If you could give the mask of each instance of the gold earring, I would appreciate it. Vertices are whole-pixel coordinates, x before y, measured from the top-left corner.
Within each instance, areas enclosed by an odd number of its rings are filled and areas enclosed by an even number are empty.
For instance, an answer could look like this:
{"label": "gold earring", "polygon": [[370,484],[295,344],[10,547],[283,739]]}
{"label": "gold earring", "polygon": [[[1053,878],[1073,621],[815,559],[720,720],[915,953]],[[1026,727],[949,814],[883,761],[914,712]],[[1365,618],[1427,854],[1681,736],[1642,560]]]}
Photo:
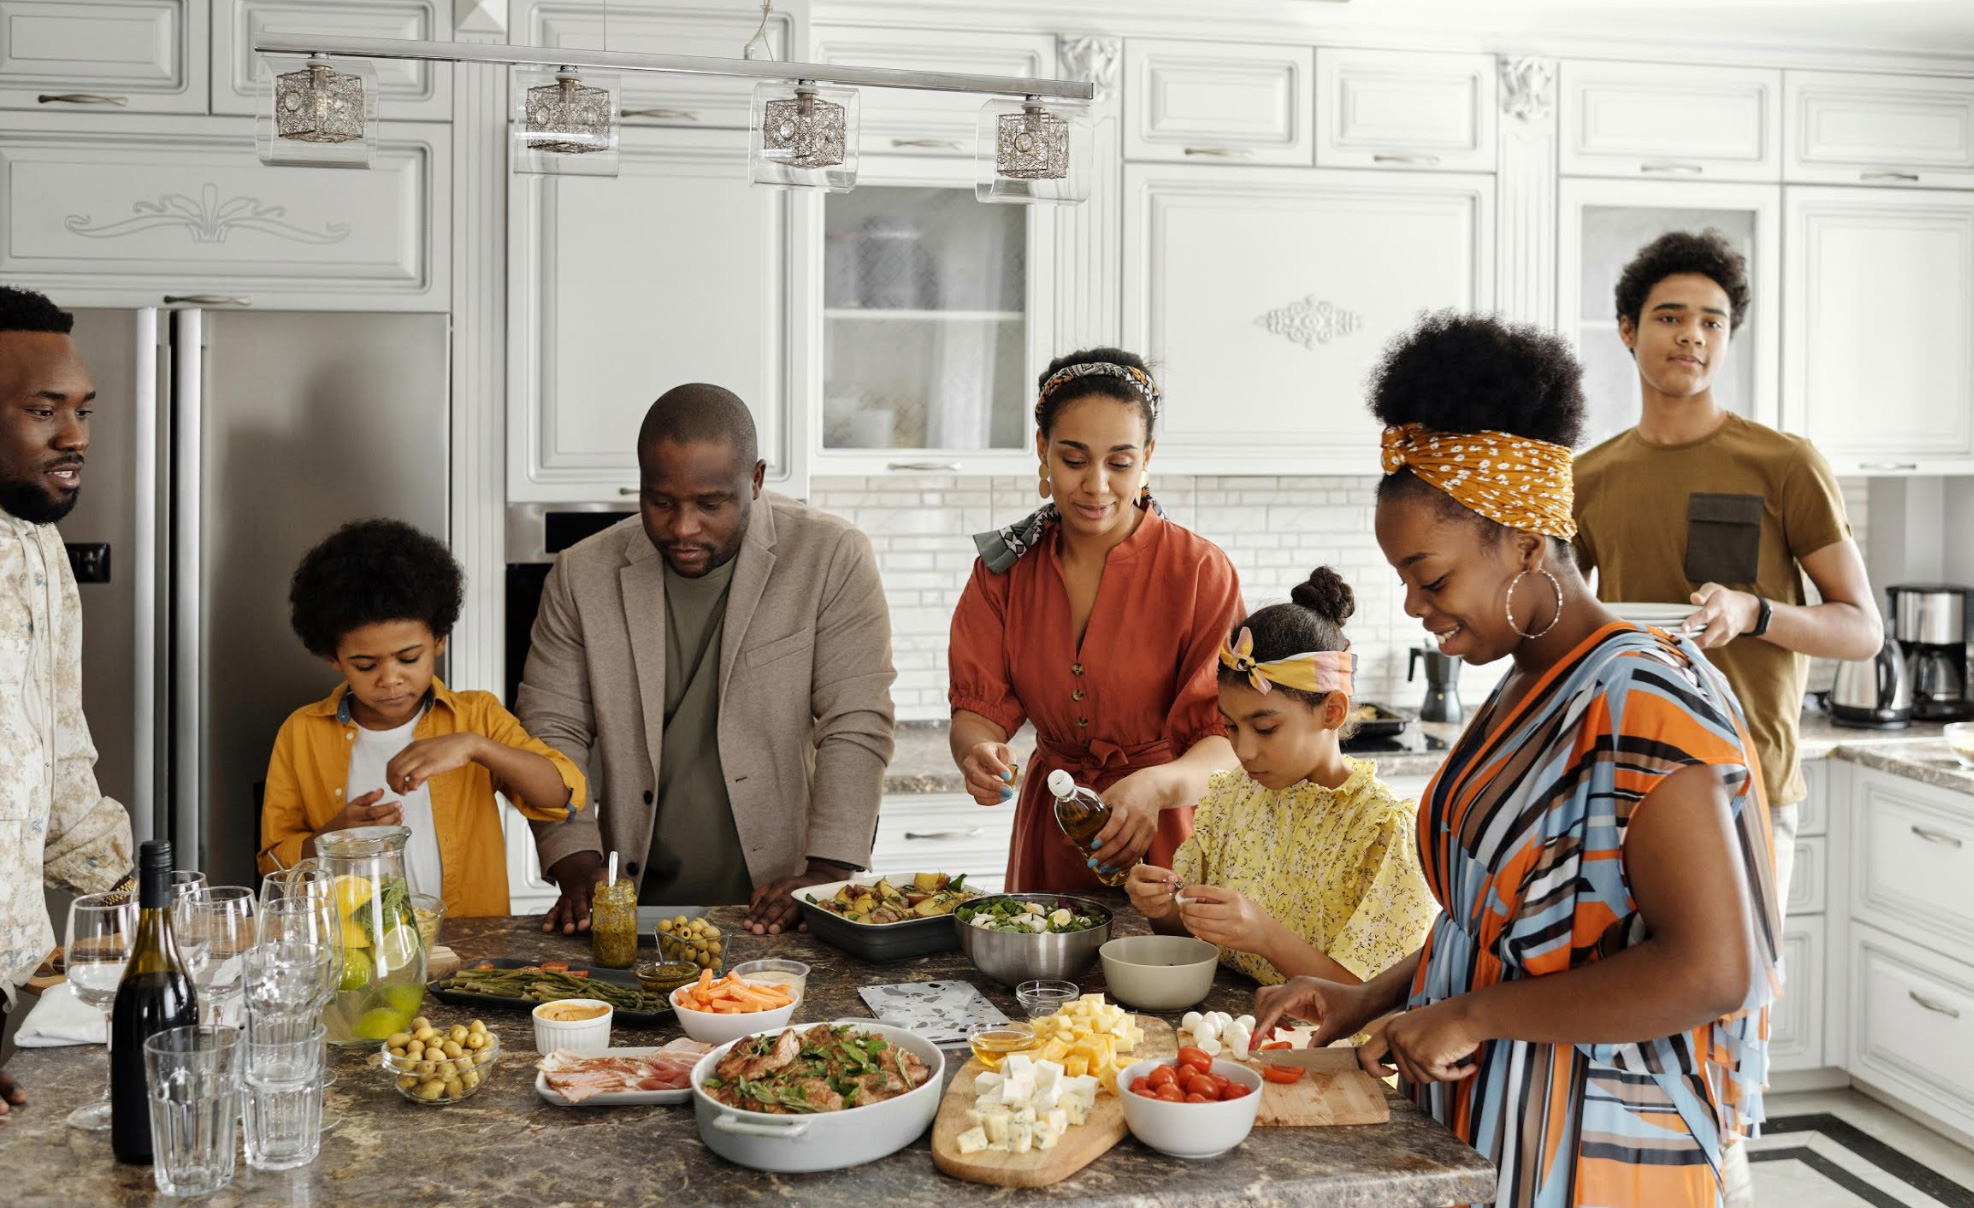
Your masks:
{"label": "gold earring", "polygon": [[1038,466],[1039,481],[1038,486],[1038,496],[1045,500],[1052,497],[1052,490],[1048,468],[1045,463]]}

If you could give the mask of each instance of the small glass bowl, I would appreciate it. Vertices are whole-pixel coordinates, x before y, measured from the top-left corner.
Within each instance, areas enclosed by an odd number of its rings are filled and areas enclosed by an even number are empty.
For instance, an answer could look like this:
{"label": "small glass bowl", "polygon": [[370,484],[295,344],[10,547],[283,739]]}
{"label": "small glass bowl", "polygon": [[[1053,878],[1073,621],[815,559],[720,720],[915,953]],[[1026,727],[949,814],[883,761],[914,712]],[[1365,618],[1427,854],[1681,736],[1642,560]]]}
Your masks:
{"label": "small glass bowl", "polygon": [[1974,723],[1956,722],[1943,726],[1943,737],[1954,757],[1965,768],[1974,769]]}
{"label": "small glass bowl", "polygon": [[641,988],[648,994],[666,998],[676,989],[696,981],[701,973],[700,966],[689,961],[657,960],[642,960],[635,966],[635,975]]}
{"label": "small glass bowl", "polygon": [[[382,1068],[403,1098],[424,1106],[441,1106],[461,1102],[475,1095],[487,1085],[500,1052],[500,1041],[494,1033],[487,1031],[490,1042],[484,1049],[464,1051],[459,1058],[413,1059],[391,1055],[389,1043],[380,1046]],[[438,1092],[429,1094],[426,1089],[436,1083]]]}
{"label": "small glass bowl", "polygon": [[417,927],[429,963],[432,950],[436,946],[442,923],[447,913],[447,908],[443,899],[435,895],[423,894],[413,894],[409,899],[413,909]]}
{"label": "small glass bowl", "polygon": [[807,979],[812,969],[807,963],[788,959],[770,958],[748,961],[732,966],[729,972],[746,980],[787,985],[799,1004],[804,997]]}
{"label": "small glass bowl", "polygon": [[1054,1015],[1060,1008],[1077,999],[1081,992],[1078,984],[1065,980],[1039,979],[1020,982],[1016,992],[1017,1001],[1030,1020]]}
{"label": "small glass bowl", "polygon": [[972,1022],[968,1028],[968,1041],[974,1055],[984,1068],[996,1072],[1008,1055],[1032,1051],[1041,1045],[1035,1026],[1027,1020],[989,1021]]}

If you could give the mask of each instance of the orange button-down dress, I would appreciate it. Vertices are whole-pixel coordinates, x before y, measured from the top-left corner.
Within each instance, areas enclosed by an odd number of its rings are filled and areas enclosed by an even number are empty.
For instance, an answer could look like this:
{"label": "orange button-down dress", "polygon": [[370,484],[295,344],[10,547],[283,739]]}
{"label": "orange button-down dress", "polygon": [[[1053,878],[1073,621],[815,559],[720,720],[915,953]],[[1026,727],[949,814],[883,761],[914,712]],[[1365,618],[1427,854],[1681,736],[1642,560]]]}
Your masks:
{"label": "orange button-down dress", "polygon": [[[1039,740],[1035,752],[1023,761],[1006,885],[1010,893],[1097,889],[1102,883],[1055,823],[1046,778],[1057,767],[1101,793],[1133,771],[1175,760],[1203,738],[1224,734],[1217,708],[1216,659],[1233,623],[1244,614],[1236,572],[1223,550],[1148,508],[1134,533],[1110,552],[1080,650],[1075,641],[1068,594],[1054,531],[1000,576],[978,561],[953,617],[949,658],[951,708],[984,715],[1012,734],[1032,720]],[[1164,810],[1147,861],[1167,868],[1191,829],[1192,807]]]}

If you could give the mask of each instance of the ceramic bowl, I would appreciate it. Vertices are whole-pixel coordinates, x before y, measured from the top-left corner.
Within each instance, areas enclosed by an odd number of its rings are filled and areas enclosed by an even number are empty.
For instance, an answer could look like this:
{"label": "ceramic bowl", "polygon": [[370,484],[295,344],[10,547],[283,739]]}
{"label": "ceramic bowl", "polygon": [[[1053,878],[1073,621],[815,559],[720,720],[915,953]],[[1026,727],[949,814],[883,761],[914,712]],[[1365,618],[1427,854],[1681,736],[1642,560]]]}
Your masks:
{"label": "ceramic bowl", "polygon": [[1148,1011],[1178,1011],[1203,1001],[1210,992],[1220,956],[1216,945],[1188,936],[1148,935],[1109,940],[1098,951],[1109,992],[1122,1004]]}
{"label": "ceramic bowl", "polygon": [[[579,1053],[600,1054],[609,1048],[614,1009],[608,1003],[594,999],[564,999],[537,1005],[532,1011],[536,1049],[544,1055],[560,1050]],[[556,1009],[570,1006],[601,1007],[603,1013],[589,1020],[563,1021],[545,1017],[544,1012],[554,1013]]]}
{"label": "ceramic bowl", "polygon": [[1167,1102],[1130,1092],[1128,1088],[1158,1066],[1171,1063],[1168,1057],[1135,1062],[1118,1077],[1119,1096],[1128,1129],[1142,1143],[1169,1156],[1192,1159],[1214,1158],[1240,1145],[1254,1127],[1261,1099],[1262,1076],[1254,1070],[1233,1061],[1215,1060],[1212,1072],[1249,1088],[1251,1093],[1238,1099],[1204,1103]]}
{"label": "ceramic bowl", "polygon": [[800,1000],[772,1010],[738,1013],[716,1013],[697,1010],[680,1004],[680,996],[686,988],[672,992],[671,1001],[676,1016],[688,1037],[701,1043],[720,1046],[754,1033],[780,1030],[788,1025]]}

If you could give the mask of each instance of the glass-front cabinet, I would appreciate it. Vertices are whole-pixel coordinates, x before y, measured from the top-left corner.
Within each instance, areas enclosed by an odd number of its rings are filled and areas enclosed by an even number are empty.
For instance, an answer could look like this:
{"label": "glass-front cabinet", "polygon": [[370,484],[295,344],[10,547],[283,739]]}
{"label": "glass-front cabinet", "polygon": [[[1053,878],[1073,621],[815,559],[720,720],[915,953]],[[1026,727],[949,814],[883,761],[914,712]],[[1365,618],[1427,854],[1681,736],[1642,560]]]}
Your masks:
{"label": "glass-front cabinet", "polygon": [[1630,352],[1620,339],[1614,292],[1623,270],[1641,248],[1667,231],[1717,229],[1748,261],[1753,303],[1715,379],[1715,399],[1726,409],[1771,426],[1778,425],[1781,190],[1778,186],[1679,182],[1566,179],[1560,183],[1559,331],[1574,343],[1583,367],[1588,410],[1584,447],[1590,447],[1635,425],[1641,404],[1637,373]]}
{"label": "glass-front cabinet", "polygon": [[1035,375],[1046,362],[1048,323],[1036,310],[1048,272],[1047,233],[1051,219],[1046,207],[980,203],[975,199],[970,160],[865,158],[856,189],[823,198],[820,419],[816,431],[815,472],[823,474],[998,473],[1032,460],[1032,395]]}

